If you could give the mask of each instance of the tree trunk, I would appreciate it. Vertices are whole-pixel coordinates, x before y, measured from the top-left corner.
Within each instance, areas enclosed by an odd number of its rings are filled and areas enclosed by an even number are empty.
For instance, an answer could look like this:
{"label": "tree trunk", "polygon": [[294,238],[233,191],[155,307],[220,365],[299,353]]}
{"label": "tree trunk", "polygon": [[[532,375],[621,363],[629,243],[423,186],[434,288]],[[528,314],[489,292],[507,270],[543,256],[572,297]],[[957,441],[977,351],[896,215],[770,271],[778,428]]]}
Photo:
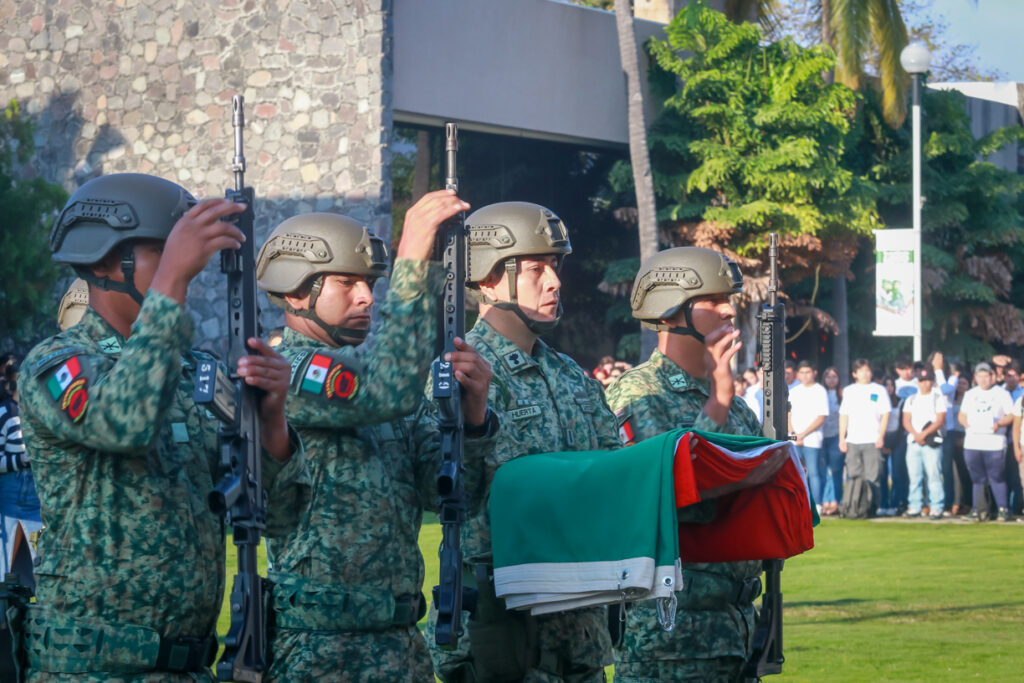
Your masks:
{"label": "tree trunk", "polygon": [[[840,382],[844,384],[848,383],[850,379],[849,368],[849,336],[847,294],[847,281],[845,275],[839,275],[833,279],[833,315],[838,328],[833,347],[833,365],[839,374]],[[821,0],[821,39],[823,44],[834,48],[834,37],[832,25],[831,6],[833,0]],[[823,79],[830,84],[834,82],[834,71],[826,71]]]}
{"label": "tree trunk", "polygon": [[[638,211],[638,227],[641,261],[647,260],[658,251],[656,208],[644,117],[643,92],[639,65],[638,48],[634,32],[632,11],[629,0],[615,0],[615,12],[621,64],[626,77],[628,108],[629,145]],[[640,362],[646,361],[657,344],[656,333],[643,327],[641,334],[641,351]]]}
{"label": "tree trunk", "polygon": [[849,348],[847,293],[847,281],[845,275],[839,275],[834,279],[833,290],[833,315],[839,330],[835,337],[833,349],[833,363],[839,375],[841,383],[845,384],[850,382]]}

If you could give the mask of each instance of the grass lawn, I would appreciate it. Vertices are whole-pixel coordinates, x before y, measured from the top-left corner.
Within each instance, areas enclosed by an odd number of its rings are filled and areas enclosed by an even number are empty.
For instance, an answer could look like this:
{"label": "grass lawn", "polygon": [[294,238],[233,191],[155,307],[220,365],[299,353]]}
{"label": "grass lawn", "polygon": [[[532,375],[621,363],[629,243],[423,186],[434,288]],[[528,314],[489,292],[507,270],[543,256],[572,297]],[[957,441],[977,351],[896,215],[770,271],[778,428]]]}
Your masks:
{"label": "grass lawn", "polygon": [[[1024,680],[1024,524],[970,524],[958,522],[853,521],[825,519],[816,530],[816,548],[787,562],[781,578],[785,604],[784,652],[787,658],[782,676],[765,679],[801,681],[1015,681]],[[441,534],[435,517],[428,515],[419,540],[426,562],[426,596],[438,575],[437,551]],[[218,630],[223,637],[229,624],[226,595]],[[229,573],[235,568],[234,549],[229,540]]]}

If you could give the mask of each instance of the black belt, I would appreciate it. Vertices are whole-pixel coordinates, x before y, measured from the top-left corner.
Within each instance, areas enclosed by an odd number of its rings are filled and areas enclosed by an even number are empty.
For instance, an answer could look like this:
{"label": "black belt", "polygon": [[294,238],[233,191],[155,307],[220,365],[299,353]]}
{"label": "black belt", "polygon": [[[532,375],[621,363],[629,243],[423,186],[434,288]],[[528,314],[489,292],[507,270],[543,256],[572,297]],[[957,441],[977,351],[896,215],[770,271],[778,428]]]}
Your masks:
{"label": "black belt", "polygon": [[205,638],[190,637],[168,638],[161,638],[157,657],[154,667],[155,671],[186,672],[199,672],[208,669],[213,662],[218,648],[218,642],[215,636],[211,635]]}

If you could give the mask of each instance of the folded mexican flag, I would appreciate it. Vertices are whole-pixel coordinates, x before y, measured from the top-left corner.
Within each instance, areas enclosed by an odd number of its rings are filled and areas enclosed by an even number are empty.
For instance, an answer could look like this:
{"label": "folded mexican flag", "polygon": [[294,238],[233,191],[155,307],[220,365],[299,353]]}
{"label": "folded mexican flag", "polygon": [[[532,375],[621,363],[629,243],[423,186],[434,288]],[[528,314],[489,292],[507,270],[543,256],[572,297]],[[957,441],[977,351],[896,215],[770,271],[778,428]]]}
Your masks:
{"label": "folded mexican flag", "polygon": [[[666,597],[682,588],[681,563],[790,557],[813,547],[812,525],[817,523],[803,470],[789,442],[676,429],[622,450],[549,453],[524,456],[500,466],[491,485],[489,505],[496,592],[510,608],[529,609],[536,614],[632,600]],[[717,498],[715,518],[707,524],[679,524],[675,509],[701,501],[700,493],[739,480],[779,448],[790,449],[790,459],[768,484]]]}

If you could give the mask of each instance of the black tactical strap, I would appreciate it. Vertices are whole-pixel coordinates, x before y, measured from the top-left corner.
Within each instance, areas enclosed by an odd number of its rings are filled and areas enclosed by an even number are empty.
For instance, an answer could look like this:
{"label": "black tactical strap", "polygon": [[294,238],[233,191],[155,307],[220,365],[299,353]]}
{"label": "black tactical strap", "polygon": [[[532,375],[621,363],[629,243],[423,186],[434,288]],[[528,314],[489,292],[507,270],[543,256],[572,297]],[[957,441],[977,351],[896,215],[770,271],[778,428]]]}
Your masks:
{"label": "black tactical strap", "polygon": [[198,672],[206,670],[213,663],[218,644],[216,637],[212,635],[205,638],[185,637],[170,639],[161,638],[158,655],[154,667],[155,671],[186,672]]}

